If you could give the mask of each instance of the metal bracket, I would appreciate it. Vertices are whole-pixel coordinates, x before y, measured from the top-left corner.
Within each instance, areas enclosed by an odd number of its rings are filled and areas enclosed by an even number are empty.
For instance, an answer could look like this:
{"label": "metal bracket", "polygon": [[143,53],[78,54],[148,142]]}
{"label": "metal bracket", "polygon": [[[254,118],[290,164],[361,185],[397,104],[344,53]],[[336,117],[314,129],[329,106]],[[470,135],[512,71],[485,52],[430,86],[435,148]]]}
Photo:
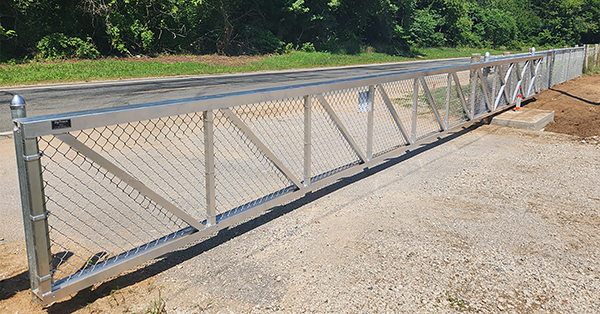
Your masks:
{"label": "metal bracket", "polygon": [[49,275],[46,275],[42,277],[39,277],[38,275],[38,281],[40,282],[44,282],[52,279],[52,274],[47,274]]}
{"label": "metal bracket", "polygon": [[34,155],[32,155],[26,156],[24,154],[23,158],[26,162],[38,160],[43,156],[43,152],[40,152]]}
{"label": "metal bracket", "polygon": [[50,215],[50,211],[46,211],[42,214],[34,216],[30,216],[31,220],[34,222],[44,220]]}

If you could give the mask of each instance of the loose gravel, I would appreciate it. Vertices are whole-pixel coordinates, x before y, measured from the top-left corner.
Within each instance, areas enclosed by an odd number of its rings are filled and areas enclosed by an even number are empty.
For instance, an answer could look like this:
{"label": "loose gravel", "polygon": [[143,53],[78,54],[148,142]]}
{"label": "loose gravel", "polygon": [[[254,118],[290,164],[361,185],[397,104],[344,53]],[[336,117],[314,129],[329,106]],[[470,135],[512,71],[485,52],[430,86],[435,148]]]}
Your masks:
{"label": "loose gravel", "polygon": [[168,255],[174,266],[156,276],[156,285],[160,286],[168,313],[261,313],[265,312],[304,313],[451,313],[457,312],[494,313],[598,313],[600,306],[600,227],[600,144],[567,135],[517,130],[486,125],[353,183],[336,185],[314,194],[309,204],[300,200],[262,217],[225,231],[192,247]]}

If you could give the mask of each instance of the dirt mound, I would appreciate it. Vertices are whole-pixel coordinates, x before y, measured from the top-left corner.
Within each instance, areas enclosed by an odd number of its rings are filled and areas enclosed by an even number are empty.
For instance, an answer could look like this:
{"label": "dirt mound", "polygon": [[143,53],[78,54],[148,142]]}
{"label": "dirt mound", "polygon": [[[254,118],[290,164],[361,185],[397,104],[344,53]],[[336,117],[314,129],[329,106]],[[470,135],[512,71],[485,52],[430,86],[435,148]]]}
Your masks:
{"label": "dirt mound", "polygon": [[555,111],[555,121],[547,125],[546,130],[551,132],[569,134],[585,138],[587,138],[600,135],[600,74],[583,77],[557,85],[535,97],[536,100],[527,104],[527,108],[535,108]]}

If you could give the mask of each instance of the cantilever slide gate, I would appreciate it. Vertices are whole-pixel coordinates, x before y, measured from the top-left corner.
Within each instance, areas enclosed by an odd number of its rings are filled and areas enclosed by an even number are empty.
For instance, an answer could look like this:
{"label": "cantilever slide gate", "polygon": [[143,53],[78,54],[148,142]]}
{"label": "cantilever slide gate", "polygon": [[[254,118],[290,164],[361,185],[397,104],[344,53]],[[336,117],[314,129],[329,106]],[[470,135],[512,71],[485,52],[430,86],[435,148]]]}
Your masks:
{"label": "cantilever slide gate", "polygon": [[266,210],[304,195],[405,151],[410,146],[511,105],[520,92],[525,99],[551,86],[582,75],[584,48],[570,48],[499,58],[467,65],[298,86],[203,97],[88,111],[32,117],[25,117],[25,101],[16,95],[11,103],[32,292],[36,301],[48,305],[71,294]]}

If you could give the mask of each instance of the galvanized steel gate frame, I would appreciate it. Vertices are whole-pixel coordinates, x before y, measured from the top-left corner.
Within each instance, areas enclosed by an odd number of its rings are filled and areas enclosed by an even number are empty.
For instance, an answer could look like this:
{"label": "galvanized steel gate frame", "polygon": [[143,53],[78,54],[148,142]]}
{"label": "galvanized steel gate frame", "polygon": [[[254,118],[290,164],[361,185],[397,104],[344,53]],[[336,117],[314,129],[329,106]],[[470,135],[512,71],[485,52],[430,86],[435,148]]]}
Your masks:
{"label": "galvanized steel gate frame", "polygon": [[[26,118],[24,100],[16,95],[11,105],[31,284],[34,300],[46,305],[154,258],[198,240],[215,232],[326,186],[344,177],[358,173],[387,159],[398,155],[446,132],[501,110],[514,103],[519,93],[528,98],[556,84],[581,75],[583,48],[570,48],[498,58],[473,64],[307,85],[162,102],[114,108]],[[76,152],[69,161],[84,160],[94,165],[93,170],[116,182],[123,182],[130,196],[133,190],[147,201],[144,206],[160,207],[184,223],[184,227],[112,256],[94,255],[80,268],[60,278],[54,274],[66,257],[53,248],[51,212],[46,208],[52,196],[45,195],[51,187],[52,193],[60,193],[43,178],[46,167],[41,160],[56,158],[45,154],[38,146],[42,138],[53,136],[52,140],[43,140],[46,149],[67,146],[68,152]],[[157,192],[132,171],[123,168],[120,163],[107,157],[103,150],[78,138],[85,131],[122,124],[125,133],[128,124],[190,114],[199,116],[196,120],[203,135],[203,171],[205,202],[204,214],[194,217],[162,192]],[[217,115],[233,127],[255,151],[269,162],[290,185],[249,203],[219,213],[216,208],[218,202],[215,179],[215,121]],[[298,99],[302,102],[303,127],[302,142],[303,156],[302,175],[295,173],[249,125],[236,111],[238,106],[283,100]],[[316,102],[346,144],[357,156],[356,160],[342,167],[318,173],[312,169],[315,107]],[[357,98],[366,112],[366,145],[360,144],[329,100],[324,95],[335,91],[350,90],[352,94],[358,88]],[[375,107],[375,97],[389,116],[402,144],[374,153]],[[400,94],[409,97],[404,106],[412,111],[411,119],[403,119],[398,112],[400,101],[389,96],[390,82],[410,82],[412,87]],[[437,129],[427,134],[418,134],[416,125],[426,109]],[[429,78],[445,76],[446,87],[439,96],[432,92]],[[463,113],[462,121],[450,121],[452,95],[458,96],[456,101]],[[457,76],[469,71],[469,86]],[[70,250],[78,250],[87,240],[78,243],[74,242]],[[89,201],[87,196],[79,194],[81,202]],[[125,142],[112,146],[124,150]],[[558,58],[568,65],[557,66]],[[182,127],[174,122],[170,127]],[[55,147],[52,141],[60,141]],[[63,175],[69,177],[68,169]],[[139,132],[152,136],[150,132]]]}

